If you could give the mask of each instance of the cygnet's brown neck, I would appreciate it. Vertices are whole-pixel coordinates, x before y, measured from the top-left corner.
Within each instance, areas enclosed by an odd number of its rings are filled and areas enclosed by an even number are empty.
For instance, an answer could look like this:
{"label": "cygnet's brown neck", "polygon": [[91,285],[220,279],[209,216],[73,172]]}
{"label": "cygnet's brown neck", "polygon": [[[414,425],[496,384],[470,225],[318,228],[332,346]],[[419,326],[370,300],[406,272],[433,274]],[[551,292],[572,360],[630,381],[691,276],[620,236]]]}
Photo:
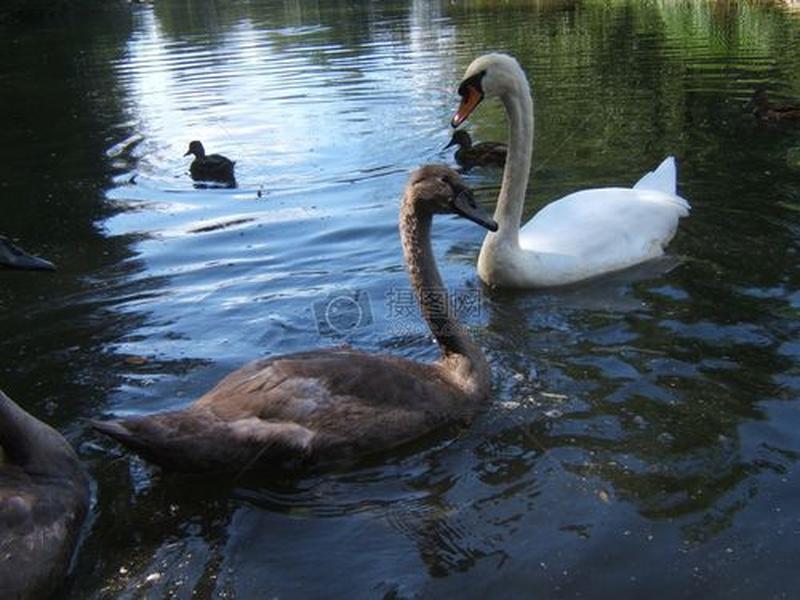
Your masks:
{"label": "cygnet's brown neck", "polygon": [[474,343],[464,327],[454,318],[450,296],[442,281],[436,265],[431,243],[432,214],[422,206],[412,193],[407,193],[403,201],[400,217],[400,231],[407,270],[422,313],[443,353],[443,366],[454,371],[463,387],[473,394],[481,395],[488,394],[491,376],[489,366],[480,348]]}

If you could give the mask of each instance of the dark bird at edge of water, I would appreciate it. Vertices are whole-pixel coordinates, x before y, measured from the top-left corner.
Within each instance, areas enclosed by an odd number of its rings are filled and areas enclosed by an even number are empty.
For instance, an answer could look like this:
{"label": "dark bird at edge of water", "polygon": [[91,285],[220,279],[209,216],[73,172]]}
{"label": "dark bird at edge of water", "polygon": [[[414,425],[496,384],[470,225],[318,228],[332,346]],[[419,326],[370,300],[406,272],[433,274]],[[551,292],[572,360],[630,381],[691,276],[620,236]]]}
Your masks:
{"label": "dark bird at edge of water", "polygon": [[235,183],[234,167],[235,162],[222,155],[216,154],[206,155],[203,145],[200,141],[195,140],[190,143],[189,148],[183,156],[193,155],[195,157],[190,166],[190,173],[193,180],[198,181],[207,181],[231,184]]}
{"label": "dark bird at edge of water", "polygon": [[67,573],[89,505],[90,494],[89,479],[71,446],[57,431],[29,414],[0,391],[0,533],[0,591],[3,598],[34,599],[49,597],[58,589]]}
{"label": "dark bird at edge of water", "polygon": [[0,234],[0,267],[4,267],[23,270],[55,270],[55,265],[49,261],[39,257],[32,255],[15,245],[11,240]]}
{"label": "dark bird at edge of water", "polygon": [[452,146],[459,146],[455,153],[455,159],[462,167],[481,166],[504,166],[507,153],[507,144],[496,142],[481,142],[473,145],[471,138],[468,132],[464,130],[456,130],[450,141],[445,148],[446,149]]}
{"label": "dark bird at edge of water", "polygon": [[750,110],[755,117],[762,120],[773,121],[780,121],[785,120],[800,121],[800,105],[786,103],[780,104],[775,104],[770,101],[765,87],[757,87],[750,100],[745,105],[745,110]]}

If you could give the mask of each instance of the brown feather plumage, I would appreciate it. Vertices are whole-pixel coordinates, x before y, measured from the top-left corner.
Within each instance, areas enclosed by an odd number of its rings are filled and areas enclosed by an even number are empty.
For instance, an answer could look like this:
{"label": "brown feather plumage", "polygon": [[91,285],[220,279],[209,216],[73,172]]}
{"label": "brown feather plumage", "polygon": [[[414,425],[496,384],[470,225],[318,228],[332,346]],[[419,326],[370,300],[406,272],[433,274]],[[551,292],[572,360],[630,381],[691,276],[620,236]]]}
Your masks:
{"label": "brown feather plumage", "polygon": [[[255,361],[234,372],[185,410],[108,422],[93,422],[94,427],[154,462],[176,470],[239,473],[246,470],[292,469],[352,464],[356,460],[397,447],[445,425],[466,420],[488,399],[491,372],[481,351],[450,315],[436,315],[422,302],[422,309],[444,354],[439,361],[428,364],[388,355],[375,355],[348,349],[319,350]],[[462,212],[467,189],[452,169],[430,165],[413,173],[401,208],[401,231],[409,275],[416,290],[444,289],[429,248],[432,214],[456,211],[454,200],[459,197]],[[480,222],[484,218],[471,200],[466,202],[469,217]]]}

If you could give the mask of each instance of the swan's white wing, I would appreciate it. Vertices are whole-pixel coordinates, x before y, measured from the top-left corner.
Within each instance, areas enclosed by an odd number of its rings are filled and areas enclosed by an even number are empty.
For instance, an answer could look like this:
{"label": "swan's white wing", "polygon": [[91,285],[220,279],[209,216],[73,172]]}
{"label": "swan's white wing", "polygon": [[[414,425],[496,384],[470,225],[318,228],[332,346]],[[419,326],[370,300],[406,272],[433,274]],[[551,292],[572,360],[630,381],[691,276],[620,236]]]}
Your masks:
{"label": "swan's white wing", "polygon": [[522,249],[544,254],[558,255],[559,269],[565,269],[565,260],[574,266],[568,270],[577,272],[563,274],[569,279],[582,278],[626,267],[662,254],[663,249],[675,234],[680,217],[688,215],[690,207],[687,201],[677,196],[649,189],[601,188],[576,192],[548,205],[533,217],[520,231],[519,243]]}

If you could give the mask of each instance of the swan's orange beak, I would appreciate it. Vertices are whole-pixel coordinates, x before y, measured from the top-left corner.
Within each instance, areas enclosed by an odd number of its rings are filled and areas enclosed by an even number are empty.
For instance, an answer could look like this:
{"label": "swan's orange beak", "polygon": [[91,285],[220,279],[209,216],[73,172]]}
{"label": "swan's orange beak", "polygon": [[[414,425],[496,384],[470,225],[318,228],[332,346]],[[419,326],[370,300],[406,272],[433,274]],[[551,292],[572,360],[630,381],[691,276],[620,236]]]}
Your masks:
{"label": "swan's orange beak", "polygon": [[466,120],[483,99],[483,92],[471,85],[463,89],[462,94],[462,99],[458,109],[451,121],[451,127],[456,128]]}

